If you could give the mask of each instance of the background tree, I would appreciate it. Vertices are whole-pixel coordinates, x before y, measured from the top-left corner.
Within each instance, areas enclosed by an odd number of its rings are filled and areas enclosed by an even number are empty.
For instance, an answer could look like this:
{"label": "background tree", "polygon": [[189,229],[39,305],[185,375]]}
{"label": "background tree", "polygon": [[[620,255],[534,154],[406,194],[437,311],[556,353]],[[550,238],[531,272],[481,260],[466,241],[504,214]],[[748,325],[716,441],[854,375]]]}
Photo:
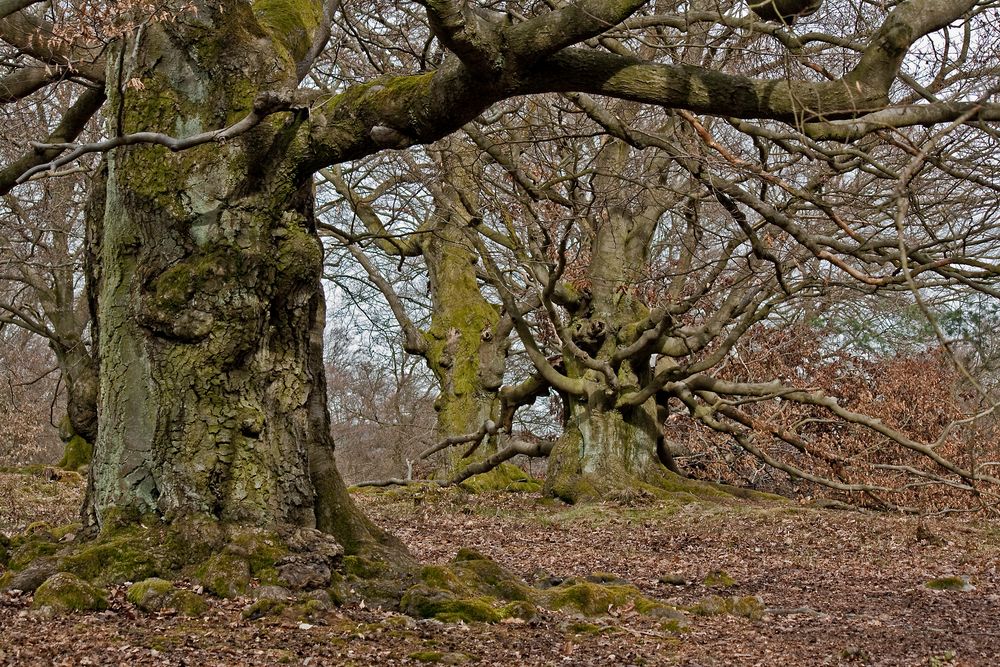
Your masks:
{"label": "background tree", "polygon": [[[68,444],[65,464],[75,467],[88,461],[91,447],[97,433],[97,370],[88,329],[90,317],[83,284],[85,183],[83,172],[60,179],[39,181],[6,193],[0,208],[3,254],[0,263],[0,321],[20,327],[45,339],[54,354],[66,395],[64,403],[66,415],[61,421],[61,435]],[[15,143],[45,127],[65,99],[53,100],[7,100],[11,123],[3,144],[3,152],[9,159],[21,149]],[[67,91],[60,91],[64,99]]]}
{"label": "background tree", "polygon": [[[478,433],[486,422],[499,423],[501,407],[497,391],[502,383],[512,321],[501,317],[500,308],[483,294],[478,283],[476,250],[468,243],[464,230],[470,221],[462,217],[461,193],[474,193],[474,185],[459,152],[445,143],[437,161],[443,175],[429,194],[429,203],[411,231],[391,231],[373,205],[346,182],[339,171],[329,170],[324,173],[366,232],[360,235],[351,229],[327,223],[322,226],[347,247],[382,293],[403,332],[403,350],[422,357],[437,381],[438,393],[433,406],[437,414],[437,440],[458,444],[493,434]],[[423,331],[414,324],[415,316],[376,266],[356,244],[370,238],[388,257],[421,257],[427,276],[429,323]],[[468,461],[455,448],[443,472],[445,479],[457,474]],[[420,166],[410,163],[409,182],[427,182],[429,173],[420,174]],[[478,450],[480,456],[496,449],[493,442]],[[387,189],[383,181],[375,190]]]}

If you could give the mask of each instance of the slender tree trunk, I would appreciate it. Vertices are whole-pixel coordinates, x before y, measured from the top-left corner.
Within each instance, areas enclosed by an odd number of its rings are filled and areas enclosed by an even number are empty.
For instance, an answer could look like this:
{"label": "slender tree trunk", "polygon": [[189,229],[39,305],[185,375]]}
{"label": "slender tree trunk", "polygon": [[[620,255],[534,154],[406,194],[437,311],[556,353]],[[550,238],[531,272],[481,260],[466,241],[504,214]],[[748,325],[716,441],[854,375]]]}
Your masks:
{"label": "slender tree trunk", "polygon": [[98,372],[93,356],[78,336],[67,345],[62,341],[58,344],[53,344],[62,377],[66,386],[67,415],[60,426],[60,435],[66,446],[60,466],[69,469],[76,469],[85,464],[89,464],[92,458],[92,449],[98,433],[98,416],[97,407],[98,385]]}
{"label": "slender tree trunk", "polygon": [[[475,270],[476,256],[466,240],[462,228],[446,220],[425,242],[423,249],[430,275],[433,308],[432,323],[425,336],[428,343],[425,357],[441,388],[434,405],[437,415],[437,437],[441,439],[476,432],[487,420],[498,421],[500,407],[498,389],[502,385],[507,344],[506,336],[497,336],[496,328],[500,318],[498,309],[483,296],[477,281]],[[447,479],[466,465],[495,451],[496,444],[491,437],[469,458],[462,457],[468,446],[459,446],[448,449],[447,462],[439,474]]]}

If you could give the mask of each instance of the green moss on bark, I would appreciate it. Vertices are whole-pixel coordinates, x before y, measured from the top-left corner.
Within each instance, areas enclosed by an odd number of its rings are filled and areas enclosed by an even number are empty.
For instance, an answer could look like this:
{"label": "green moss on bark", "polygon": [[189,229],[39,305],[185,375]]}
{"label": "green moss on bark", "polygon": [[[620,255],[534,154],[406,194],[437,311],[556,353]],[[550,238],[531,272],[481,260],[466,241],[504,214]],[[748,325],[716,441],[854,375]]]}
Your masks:
{"label": "green moss on bark", "polygon": [[301,60],[307,53],[312,43],[312,37],[322,18],[322,3],[314,0],[253,0],[252,6],[255,14],[261,22],[277,40],[284,45],[295,61]]}

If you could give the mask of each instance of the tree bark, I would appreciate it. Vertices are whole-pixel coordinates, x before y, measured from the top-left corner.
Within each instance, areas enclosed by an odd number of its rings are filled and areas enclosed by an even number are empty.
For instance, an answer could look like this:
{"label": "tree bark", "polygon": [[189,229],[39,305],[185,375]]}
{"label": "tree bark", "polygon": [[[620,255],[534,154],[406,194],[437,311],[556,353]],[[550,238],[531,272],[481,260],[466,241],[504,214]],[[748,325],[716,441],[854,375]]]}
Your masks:
{"label": "tree bark", "polygon": [[[616,352],[628,344],[623,339],[631,325],[649,315],[649,311],[635,291],[647,268],[650,241],[667,204],[662,197],[647,195],[633,212],[621,203],[615,179],[599,175],[594,182],[600,198],[599,212],[591,221],[590,253],[583,296],[571,309],[571,318],[562,335],[564,343],[563,360],[568,377],[584,379],[594,389],[583,396],[562,394],[567,406],[566,430],[550,456],[545,488],[551,494],[571,502],[593,499],[642,487],[662,488],[676,476],[664,466],[661,426],[654,396],[637,407],[617,408],[616,399],[624,393],[646,385],[652,378],[649,353],[637,355],[615,367],[611,363]],[[603,150],[597,161],[603,174],[619,173],[633,156],[624,143],[611,142]],[[592,363],[581,362],[581,355],[590,359]],[[605,365],[603,369],[595,368],[594,362]]]}
{"label": "tree bark", "polygon": [[[465,238],[465,231],[454,221],[443,221],[422,245],[429,273],[433,312],[431,326],[425,335],[428,345],[424,355],[441,388],[434,405],[437,415],[437,437],[441,439],[477,432],[488,419],[498,424],[500,407],[498,391],[503,381],[507,341],[505,336],[498,336],[496,330],[500,317],[498,309],[483,296],[477,281],[475,270],[476,257]],[[462,456],[469,447],[464,445],[447,449],[447,463],[440,472],[448,480],[473,458]],[[474,454],[480,458],[494,452],[497,445],[491,435]]]}
{"label": "tree bark", "polygon": [[[98,259],[102,271],[96,283],[99,334],[101,418],[86,515],[102,527],[154,514],[169,522],[188,515],[263,526],[285,524],[317,528],[334,534],[350,552],[389,539],[364,518],[347,495],[334,464],[322,366],[323,293],[320,284],[322,251],[313,220],[313,190],[310,175],[296,169],[308,129],[303,113],[279,119],[272,116],[251,131],[223,145],[209,145],[176,154],[155,146],[121,147],[108,154],[108,180]],[[249,112],[259,91],[284,89],[295,84],[294,46],[268,38],[267,12],[254,12],[247,3],[210,3],[170,24],[152,24],[111,59],[109,78],[116,90],[109,100],[114,132],[157,131],[181,136],[224,125]]]}

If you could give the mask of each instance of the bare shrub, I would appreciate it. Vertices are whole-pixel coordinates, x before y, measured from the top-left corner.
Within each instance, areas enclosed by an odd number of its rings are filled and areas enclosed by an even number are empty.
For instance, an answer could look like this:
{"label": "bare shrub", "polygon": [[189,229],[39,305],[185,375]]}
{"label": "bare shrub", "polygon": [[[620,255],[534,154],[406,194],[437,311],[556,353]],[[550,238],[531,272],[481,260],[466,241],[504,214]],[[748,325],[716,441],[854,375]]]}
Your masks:
{"label": "bare shrub", "polygon": [[21,329],[8,327],[0,330],[0,466],[9,467],[57,461],[61,454],[62,446],[57,429],[51,422],[52,415],[62,414],[62,410],[54,398],[57,391],[58,377],[53,356],[42,339]]}
{"label": "bare shrub", "polygon": [[[819,389],[846,408],[873,417],[916,441],[935,444],[937,454],[973,469],[1000,460],[1000,424],[991,413],[972,419],[981,408],[966,382],[941,347],[863,353],[830,348],[830,333],[804,325],[781,328],[759,327],[747,335],[735,349],[724,375],[730,379],[753,382],[776,377],[796,386]],[[802,497],[818,493],[863,505],[929,508],[976,506],[976,495],[954,493],[956,487],[929,479],[929,474],[942,474],[930,460],[855,425],[834,419],[817,407],[778,400],[741,405],[743,412],[752,418],[762,448],[813,474],[842,482],[903,488],[889,495],[876,492],[835,492],[795,479],[755,458],[725,435],[674,417],[668,422],[667,433],[687,450],[679,462],[695,476]],[[906,473],[911,481],[899,485]]]}

